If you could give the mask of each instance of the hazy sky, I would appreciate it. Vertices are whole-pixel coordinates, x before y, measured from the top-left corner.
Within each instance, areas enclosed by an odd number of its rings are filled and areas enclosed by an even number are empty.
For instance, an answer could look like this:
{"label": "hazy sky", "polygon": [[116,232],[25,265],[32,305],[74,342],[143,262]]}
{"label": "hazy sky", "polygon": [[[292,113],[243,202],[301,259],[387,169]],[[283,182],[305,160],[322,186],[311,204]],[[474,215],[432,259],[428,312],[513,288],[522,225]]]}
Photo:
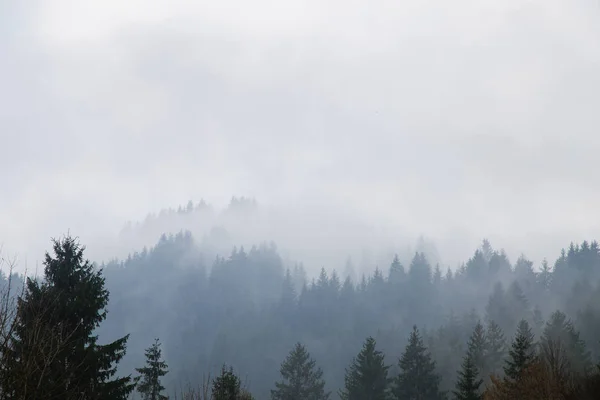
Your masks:
{"label": "hazy sky", "polygon": [[600,178],[597,170],[600,139],[600,6],[597,0],[464,0],[358,1],[354,0],[214,1],[148,0],[1,0],[0,13],[0,241],[10,253],[37,255],[48,246],[49,238],[69,231],[99,246],[100,236],[118,231],[127,219],[140,219],[148,212],[202,198],[222,205],[233,195],[250,195],[267,204],[321,204],[325,207],[339,206],[369,220],[395,224],[416,235],[424,232],[451,248],[459,243],[471,249],[484,235],[496,239],[497,246],[536,257],[557,255],[557,247],[585,238],[600,238]]}

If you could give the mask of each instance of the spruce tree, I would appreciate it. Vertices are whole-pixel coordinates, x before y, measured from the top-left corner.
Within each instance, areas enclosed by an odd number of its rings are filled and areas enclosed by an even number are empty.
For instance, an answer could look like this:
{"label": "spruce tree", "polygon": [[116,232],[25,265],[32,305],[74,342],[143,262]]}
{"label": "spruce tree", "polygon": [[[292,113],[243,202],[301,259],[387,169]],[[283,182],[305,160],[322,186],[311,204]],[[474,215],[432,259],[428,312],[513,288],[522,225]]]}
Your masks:
{"label": "spruce tree", "polygon": [[137,390],[142,396],[142,400],[165,400],[169,398],[160,393],[166,388],[161,383],[160,378],[164,376],[168,373],[166,362],[162,358],[162,357],[159,339],[155,339],[155,342],[145,351],[146,361],[146,366],[141,368],[136,368],[136,370],[140,375],[137,380],[141,380],[137,385]]}
{"label": "spruce tree", "polygon": [[399,360],[400,374],[396,379],[393,391],[394,398],[399,400],[408,399],[424,399],[431,400],[444,399],[445,395],[439,390],[439,386],[441,379],[435,372],[435,363],[423,343],[422,338],[416,326],[413,326],[405,351]]}
{"label": "spruce tree", "polygon": [[481,400],[483,397],[479,389],[484,380],[478,378],[479,372],[472,358],[472,354],[469,352],[464,357],[461,371],[458,371],[458,379],[456,383],[456,388],[453,392],[454,398],[456,400]]}
{"label": "spruce tree", "polygon": [[234,373],[232,368],[227,369],[225,365],[223,365],[220,375],[215,378],[212,383],[212,400],[239,400],[242,394],[241,382],[238,376]]}
{"label": "spruce tree", "polygon": [[101,270],[97,270],[84,256],[84,247],[68,235],[61,240],[53,240],[53,256],[46,252],[44,264],[44,281],[27,279],[27,286],[23,297],[19,299],[13,339],[7,350],[7,364],[18,379],[12,379],[5,383],[4,392],[10,394],[11,398],[56,399],[80,398],[99,400],[111,400],[126,399],[134,388],[130,377],[114,378],[117,364],[125,354],[128,335],[106,345],[99,345],[94,331],[105,319],[109,293],[104,287],[105,281]]}
{"label": "spruce tree", "polygon": [[475,326],[473,332],[470,337],[468,344],[468,351],[472,362],[475,366],[479,372],[485,371],[486,365],[486,355],[487,340],[486,336],[485,331],[482,324],[478,321]]}
{"label": "spruce tree", "polygon": [[330,393],[325,391],[325,382],[322,377],[323,373],[321,369],[316,367],[316,361],[310,358],[310,354],[302,344],[297,343],[281,366],[280,371],[283,381],[275,383],[276,389],[271,391],[271,400],[326,400],[330,398]]}
{"label": "spruce tree", "polygon": [[385,366],[383,353],[375,349],[376,342],[372,337],[368,337],[365,342],[362,349],[346,371],[345,380],[345,387],[339,394],[342,400],[386,400],[388,395],[388,372],[389,366]]}
{"label": "spruce tree", "polygon": [[486,361],[485,366],[486,370],[482,372],[486,378],[491,374],[497,374],[500,369],[501,371],[502,364],[506,354],[506,340],[503,332],[499,325],[492,320],[488,322],[487,326],[485,348],[486,346]]}
{"label": "spruce tree", "polygon": [[523,371],[534,363],[536,359],[534,344],[534,336],[526,320],[521,320],[519,323],[516,334],[509,351],[509,357],[506,361],[504,369],[506,378],[514,382],[515,381],[519,380]]}

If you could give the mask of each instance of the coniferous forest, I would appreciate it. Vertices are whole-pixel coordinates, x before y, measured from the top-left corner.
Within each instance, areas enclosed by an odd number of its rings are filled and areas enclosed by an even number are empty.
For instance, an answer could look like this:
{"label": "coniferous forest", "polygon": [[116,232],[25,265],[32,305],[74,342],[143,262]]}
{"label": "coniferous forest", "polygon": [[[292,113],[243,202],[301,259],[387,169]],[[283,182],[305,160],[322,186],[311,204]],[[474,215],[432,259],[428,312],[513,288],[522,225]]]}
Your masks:
{"label": "coniferous forest", "polygon": [[[299,259],[292,263],[284,259],[274,243],[259,243],[249,248],[233,246],[227,254],[217,254],[187,230],[166,231],[154,245],[130,254],[126,259],[101,262],[87,259],[85,245],[74,236],[61,236],[49,242],[42,270],[28,278],[6,269],[2,277],[0,399],[192,399],[355,400],[600,399],[600,245],[594,240],[565,244],[565,249],[548,249],[548,259],[536,265],[522,254],[514,260],[486,239],[458,269],[434,263],[424,251],[391,257],[386,265],[373,265],[370,272],[324,266],[317,275],[307,272]],[[193,207],[177,210],[180,215],[193,214]]]}

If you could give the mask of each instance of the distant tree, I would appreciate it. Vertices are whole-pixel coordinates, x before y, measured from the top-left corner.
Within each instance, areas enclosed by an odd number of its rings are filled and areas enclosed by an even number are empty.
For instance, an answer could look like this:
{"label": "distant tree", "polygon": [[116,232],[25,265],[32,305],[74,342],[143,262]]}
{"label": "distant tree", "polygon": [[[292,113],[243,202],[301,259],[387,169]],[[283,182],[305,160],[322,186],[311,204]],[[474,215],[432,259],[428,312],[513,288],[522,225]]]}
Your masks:
{"label": "distant tree", "polygon": [[506,361],[506,364],[504,370],[507,379],[514,382],[519,380],[524,370],[535,362],[536,358],[534,343],[534,336],[526,320],[521,320],[518,326],[516,334],[509,351],[509,357]]}
{"label": "distant tree", "polygon": [[330,398],[330,393],[325,391],[325,382],[322,377],[323,373],[321,369],[316,366],[316,361],[310,358],[310,354],[302,344],[297,343],[286,359],[282,364],[280,370],[283,381],[275,383],[276,389],[271,391],[271,400],[326,400]]}
{"label": "distant tree", "polygon": [[463,359],[462,368],[458,373],[459,377],[456,383],[456,388],[453,392],[454,398],[456,400],[480,400],[484,397],[480,392],[480,387],[483,382],[483,380],[479,378],[479,372],[472,358],[472,354],[468,352]]}
{"label": "distant tree", "polygon": [[544,321],[541,309],[536,305],[533,311],[532,321],[534,325],[534,333],[538,335],[541,335],[543,327],[544,327]]}
{"label": "distant tree", "polygon": [[483,282],[483,279],[488,272],[488,263],[485,258],[484,253],[479,249],[475,251],[475,252],[472,258],[468,260],[465,266],[466,276],[476,282]]}
{"label": "distant tree", "polygon": [[486,371],[487,347],[487,342],[486,333],[484,328],[482,324],[478,321],[475,326],[473,331],[469,339],[468,345],[468,349],[469,357],[471,361],[476,367],[477,371],[482,372]]}
{"label": "distant tree", "polygon": [[388,383],[389,385],[388,372],[389,366],[385,365],[383,353],[375,349],[376,343],[372,337],[368,337],[364,343],[363,348],[353,360],[350,366],[346,371],[345,380],[345,387],[339,394],[342,400],[386,400],[388,396]]}
{"label": "distant tree", "polygon": [[411,262],[408,274],[408,278],[411,285],[414,285],[417,290],[421,289],[428,288],[431,283],[431,274],[432,276],[431,267],[424,253],[416,253],[413,258]]}
{"label": "distant tree", "polygon": [[486,355],[485,370],[481,372],[484,376],[484,380],[488,379],[490,374],[497,374],[499,370],[501,370],[503,361],[506,355],[506,339],[502,330],[494,320],[488,322],[485,338],[485,351]]}
{"label": "distant tree", "polygon": [[400,262],[397,254],[396,254],[389,268],[388,281],[393,284],[397,284],[401,283],[405,280],[406,274],[404,267]]}
{"label": "distant tree", "polygon": [[155,339],[155,342],[145,351],[146,361],[146,366],[141,368],[136,368],[136,370],[140,375],[137,379],[141,381],[137,384],[137,390],[142,396],[142,400],[165,400],[169,398],[160,393],[166,388],[162,386],[160,378],[164,376],[168,373],[168,366],[162,357],[159,339]]}
{"label": "distant tree", "polygon": [[436,264],[433,275],[433,284],[438,288],[442,281],[442,275],[441,270],[439,264]]}
{"label": "distant tree", "polygon": [[297,295],[293,279],[291,273],[290,269],[288,268],[285,273],[282,285],[281,299],[280,302],[286,311],[290,308],[295,304]]}
{"label": "distant tree", "polygon": [[398,400],[409,399],[424,399],[431,400],[444,399],[445,395],[439,391],[439,386],[441,379],[436,373],[435,363],[424,345],[422,338],[416,326],[413,326],[405,351],[399,361],[400,373],[395,381],[395,385],[392,391],[394,398]]}
{"label": "distant tree", "polygon": [[547,351],[549,346],[555,346],[560,345],[564,350],[564,355],[573,373],[583,376],[587,374],[591,368],[590,354],[587,350],[585,342],[580,339],[580,335],[571,322],[562,311],[555,311],[550,317],[544,329],[540,342],[543,349]]}
{"label": "distant tree", "polygon": [[506,298],[506,293],[503,286],[499,281],[494,285],[492,293],[489,297],[486,307],[486,321],[495,321],[504,331],[508,331],[508,329],[514,329],[513,324],[513,317],[509,309]]}
{"label": "distant tree", "polygon": [[544,291],[548,290],[551,286],[552,282],[552,269],[545,258],[542,262],[542,266],[540,271],[537,276],[537,280],[538,284]]}

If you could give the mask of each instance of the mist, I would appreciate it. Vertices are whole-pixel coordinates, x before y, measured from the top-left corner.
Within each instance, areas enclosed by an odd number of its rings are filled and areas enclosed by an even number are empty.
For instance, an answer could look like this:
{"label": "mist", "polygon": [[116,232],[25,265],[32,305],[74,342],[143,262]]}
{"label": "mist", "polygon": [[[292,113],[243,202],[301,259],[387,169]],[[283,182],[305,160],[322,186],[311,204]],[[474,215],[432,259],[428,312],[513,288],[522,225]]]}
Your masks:
{"label": "mist", "polygon": [[529,322],[538,339],[561,310],[586,342],[594,364],[600,355],[597,343],[600,253],[595,240],[600,237],[600,178],[596,171],[600,142],[600,6],[592,0],[404,1],[289,0],[281,3],[265,1],[91,0],[3,1],[0,10],[0,245],[5,285],[10,263],[16,280],[44,276],[45,251],[52,253],[52,239],[72,234],[85,248],[85,256],[106,276],[108,320],[97,331],[104,342],[129,334],[128,352],[118,369],[125,376],[144,362],[144,350],[159,336],[171,371],[165,381],[169,394],[226,364],[248,379],[249,390],[259,399],[268,397],[282,361],[295,342],[303,343],[323,368],[327,389],[335,392],[344,385],[344,372],[366,338],[374,336],[395,373],[412,325],[417,326],[437,365],[443,390],[451,390],[476,322],[498,322],[510,346],[521,319]]}
{"label": "mist", "polygon": [[597,135],[600,82],[596,73],[600,60],[598,9],[594,2],[500,1],[439,3],[410,1],[397,8],[386,2],[291,1],[284,6],[263,2],[171,2],[59,1],[38,2],[34,10],[13,0],[3,3],[0,49],[5,56],[0,66],[2,142],[11,144],[1,157],[0,238],[6,249],[31,266],[39,261],[49,238],[71,229],[102,259],[103,238],[114,238],[127,220],[142,220],[147,213],[201,199],[224,209],[232,196],[254,197],[264,205],[300,209],[318,205],[322,213],[339,209],[368,224],[390,230],[390,242],[398,231],[413,239],[422,235],[433,238],[443,254],[459,248],[458,254],[446,254],[450,265],[462,260],[484,236],[516,255],[523,252],[538,262],[564,243],[598,236],[598,176],[593,172],[599,143]]}

